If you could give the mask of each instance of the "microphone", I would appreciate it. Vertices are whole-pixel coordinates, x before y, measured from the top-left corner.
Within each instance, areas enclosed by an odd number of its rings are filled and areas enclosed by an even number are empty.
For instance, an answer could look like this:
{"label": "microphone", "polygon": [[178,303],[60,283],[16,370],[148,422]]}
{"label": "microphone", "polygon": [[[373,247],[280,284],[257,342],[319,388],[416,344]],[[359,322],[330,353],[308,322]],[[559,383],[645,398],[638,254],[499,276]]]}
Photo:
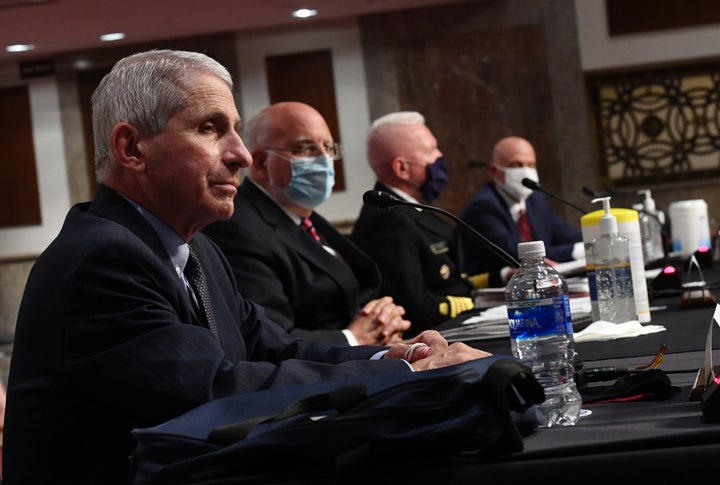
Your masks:
{"label": "microphone", "polygon": [[368,190],[363,195],[363,202],[369,206],[381,208],[390,208],[398,205],[413,204],[397,197],[388,192],[376,190]]}
{"label": "microphone", "polygon": [[467,228],[501,259],[514,268],[519,267],[519,262],[509,254],[461,219],[453,214],[437,207],[407,201],[396,196],[388,192],[375,190],[368,190],[363,195],[363,202],[368,206],[380,208],[391,208],[397,206],[406,206],[420,208],[439,213],[446,216]]}
{"label": "microphone", "polygon": [[597,198],[616,195],[623,195],[623,193],[619,191],[612,189],[606,189],[604,193],[588,187],[582,187],[582,192],[592,198]]}
{"label": "microphone", "polygon": [[531,179],[527,178],[523,178],[522,185],[533,190],[537,190],[546,194],[572,207],[584,215],[588,212],[583,209],[569,201],[554,194],[541,187],[538,183]]}
{"label": "microphone", "polygon": [[587,195],[594,199],[597,198],[604,197],[605,195],[591,188],[587,187],[582,187],[582,192]]}

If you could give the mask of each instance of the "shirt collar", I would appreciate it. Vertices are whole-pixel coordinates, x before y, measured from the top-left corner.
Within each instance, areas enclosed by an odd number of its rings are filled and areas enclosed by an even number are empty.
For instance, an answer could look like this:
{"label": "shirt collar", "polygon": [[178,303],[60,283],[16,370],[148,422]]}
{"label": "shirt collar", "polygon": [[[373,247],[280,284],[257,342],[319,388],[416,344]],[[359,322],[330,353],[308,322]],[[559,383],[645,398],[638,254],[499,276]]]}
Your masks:
{"label": "shirt collar", "polygon": [[518,202],[509,207],[509,210],[514,221],[519,221],[520,216],[520,212],[525,210],[525,206],[524,202]]}
{"label": "shirt collar", "polygon": [[521,210],[525,210],[526,206],[524,201],[526,200],[516,201],[505,194],[503,190],[498,187],[497,191],[507,206],[512,218],[516,223],[519,219]]}
{"label": "shirt collar", "polygon": [[260,190],[262,192],[274,203],[297,225],[300,225],[301,219],[298,215],[288,210],[275,199],[264,187],[249,178],[247,180]]}
{"label": "shirt collar", "polygon": [[151,225],[158,235],[173,264],[176,272],[181,279],[183,278],[183,272],[187,262],[189,254],[189,246],[176,232],[155,215],[136,202],[120,194],[134,206],[138,211]]}
{"label": "shirt collar", "polygon": [[[394,194],[406,201],[417,204],[421,204],[419,201],[409,194],[397,188],[392,186],[386,185],[386,187],[390,189]],[[415,210],[422,211],[422,209],[417,206]]]}

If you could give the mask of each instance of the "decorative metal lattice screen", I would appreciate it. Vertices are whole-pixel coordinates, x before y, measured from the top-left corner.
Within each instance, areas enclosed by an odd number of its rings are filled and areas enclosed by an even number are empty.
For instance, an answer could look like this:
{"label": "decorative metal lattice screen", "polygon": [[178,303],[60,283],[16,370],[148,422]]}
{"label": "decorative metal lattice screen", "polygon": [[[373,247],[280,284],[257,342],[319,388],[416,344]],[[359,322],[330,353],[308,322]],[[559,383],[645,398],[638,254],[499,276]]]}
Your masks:
{"label": "decorative metal lattice screen", "polygon": [[720,176],[720,63],[714,63],[688,68],[662,69],[629,74],[595,75],[589,77],[589,85],[592,93],[600,154],[600,174],[608,186],[630,186],[654,183],[694,180]]}

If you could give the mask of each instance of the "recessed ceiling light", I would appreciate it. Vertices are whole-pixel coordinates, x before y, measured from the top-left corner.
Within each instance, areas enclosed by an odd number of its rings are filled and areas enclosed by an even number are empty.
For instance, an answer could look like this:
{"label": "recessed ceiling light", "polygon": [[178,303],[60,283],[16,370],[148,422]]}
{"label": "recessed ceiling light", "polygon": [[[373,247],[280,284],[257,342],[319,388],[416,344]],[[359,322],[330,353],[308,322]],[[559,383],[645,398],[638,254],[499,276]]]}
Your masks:
{"label": "recessed ceiling light", "polygon": [[121,40],[125,38],[125,34],[121,32],[117,32],[115,33],[111,33],[100,35],[100,40],[103,41],[114,41]]}
{"label": "recessed ceiling light", "polygon": [[23,52],[29,51],[34,49],[36,47],[32,44],[12,44],[14,45],[9,45],[5,47],[5,50],[10,53]]}
{"label": "recessed ceiling light", "polygon": [[74,64],[75,68],[79,70],[88,70],[92,67],[92,63],[89,60],[85,59],[79,59],[74,62]]}
{"label": "recessed ceiling light", "polygon": [[301,8],[292,12],[292,16],[296,18],[307,18],[315,16],[319,13],[316,9]]}

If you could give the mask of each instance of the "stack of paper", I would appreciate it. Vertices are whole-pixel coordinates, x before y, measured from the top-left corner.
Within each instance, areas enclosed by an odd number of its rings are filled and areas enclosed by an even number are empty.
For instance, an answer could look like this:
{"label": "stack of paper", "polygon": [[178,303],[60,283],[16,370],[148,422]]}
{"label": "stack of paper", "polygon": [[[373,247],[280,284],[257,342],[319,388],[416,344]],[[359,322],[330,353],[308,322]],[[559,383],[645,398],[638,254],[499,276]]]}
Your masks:
{"label": "stack of paper", "polygon": [[[494,338],[509,337],[507,306],[503,304],[492,307],[468,318],[460,326],[442,331],[441,333],[449,342],[456,341],[485,340]],[[589,297],[570,298],[571,315],[574,327],[591,320],[591,306]]]}

